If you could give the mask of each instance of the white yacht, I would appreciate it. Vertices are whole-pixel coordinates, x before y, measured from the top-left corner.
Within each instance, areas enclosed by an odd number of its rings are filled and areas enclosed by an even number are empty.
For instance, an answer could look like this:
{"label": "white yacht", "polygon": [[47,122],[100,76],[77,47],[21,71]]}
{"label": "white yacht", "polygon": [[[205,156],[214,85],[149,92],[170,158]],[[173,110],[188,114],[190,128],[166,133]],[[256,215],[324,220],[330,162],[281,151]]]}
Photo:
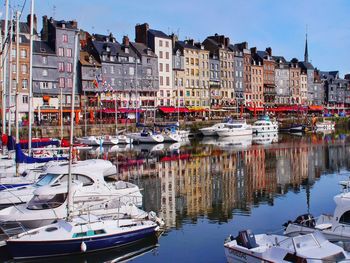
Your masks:
{"label": "white yacht", "polygon": [[217,135],[217,131],[220,130],[225,127],[226,123],[219,123],[212,125],[212,126],[199,129],[200,132],[205,136],[215,136]]}
{"label": "white yacht", "polygon": [[128,134],[128,137],[132,138],[134,143],[160,143],[164,142],[164,138],[162,134],[154,133],[153,131],[144,129],[144,130],[138,133],[132,133]]}
{"label": "white yacht", "polygon": [[284,232],[285,235],[292,236],[300,234],[312,233],[317,231],[321,231],[328,240],[333,241],[350,241],[350,192],[345,192],[335,196],[334,199],[336,206],[333,216],[324,214],[316,218],[308,214],[299,216],[297,218],[294,222],[289,221],[285,224],[286,228]]}
{"label": "white yacht", "polygon": [[[74,181],[72,189],[73,201],[73,211],[77,214],[91,212],[97,215],[104,215],[109,213],[107,209],[112,213],[120,214],[127,213],[126,209],[130,209],[127,203],[132,203],[138,206],[142,206],[142,195],[139,188],[135,185],[131,183],[120,181],[113,183],[107,183],[103,177],[103,172],[100,168],[95,169],[89,165],[86,169],[83,165],[76,167],[72,167],[72,176]],[[64,218],[67,213],[66,207],[67,205],[67,182],[57,182],[56,184],[43,186],[36,189],[32,198],[27,204],[22,204],[13,206],[0,210],[0,222],[20,222],[25,228],[35,228],[52,222],[57,219]],[[57,167],[56,171],[51,170],[52,174],[68,174],[68,165]],[[118,208],[117,212],[112,210]]]}
{"label": "white yacht", "polygon": [[231,235],[224,244],[225,252],[228,263],[235,263],[239,262],[252,263],[259,263],[264,262],[269,263],[276,262],[281,263],[286,262],[303,262],[307,263],[324,262],[349,262],[349,257],[343,248],[328,241],[322,234],[317,232],[312,234],[301,235],[294,237],[288,237],[280,235],[261,234],[255,235],[248,230],[239,232],[239,235],[234,239]]}
{"label": "white yacht", "polygon": [[242,135],[240,136],[220,137],[212,144],[219,147],[224,150],[230,150],[246,148],[252,145],[252,135]]}
{"label": "white yacht", "polygon": [[271,121],[269,116],[263,116],[252,125],[253,132],[256,133],[276,132],[278,132],[278,122],[274,121]]}
{"label": "white yacht", "polygon": [[245,120],[236,120],[238,121],[234,121],[231,123],[226,123],[224,127],[220,129],[217,130],[216,133],[219,137],[235,136],[252,135],[252,129],[251,125],[248,125]]}
{"label": "white yacht", "polygon": [[[24,180],[28,181],[28,185],[16,187],[11,189],[7,189],[0,192],[0,206],[5,206],[23,203],[27,203],[33,196],[33,192],[38,188],[42,186],[49,185],[55,185],[60,184],[67,181],[67,177],[68,177],[66,168],[58,168],[54,166],[67,166],[67,162],[57,162],[51,161],[43,166],[41,169],[31,170],[25,171],[26,175],[15,177],[6,178],[6,179],[20,182],[23,184],[25,182]],[[90,159],[92,160],[79,161],[71,165],[76,169],[79,167],[83,167],[83,169],[88,170],[90,166],[93,169],[100,169],[102,172],[104,177],[115,175],[117,173],[115,165],[108,161],[97,159]],[[35,183],[31,182],[35,178],[40,178]],[[28,179],[28,175],[32,180]]]}
{"label": "white yacht", "polygon": [[77,138],[77,142],[83,144],[91,146],[96,145],[102,145],[104,141],[102,137],[90,136],[85,136],[87,137],[83,137]]}

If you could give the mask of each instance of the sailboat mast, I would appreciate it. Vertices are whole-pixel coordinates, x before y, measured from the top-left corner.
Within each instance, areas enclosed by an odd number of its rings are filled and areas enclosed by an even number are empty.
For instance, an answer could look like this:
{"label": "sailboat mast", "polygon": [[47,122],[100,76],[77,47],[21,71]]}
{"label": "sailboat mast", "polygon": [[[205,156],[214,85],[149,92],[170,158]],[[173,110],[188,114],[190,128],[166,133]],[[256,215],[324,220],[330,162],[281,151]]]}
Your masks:
{"label": "sailboat mast", "polygon": [[30,66],[29,71],[29,90],[28,111],[28,124],[29,122],[28,131],[29,129],[28,136],[28,148],[29,156],[31,156],[32,142],[32,124],[33,114],[32,110],[33,98],[33,92],[32,88],[33,76],[33,72],[32,68],[33,64],[33,48],[34,28],[34,1],[36,0],[31,0],[30,25],[30,51],[29,62]]}
{"label": "sailboat mast", "polygon": [[6,55],[4,55],[4,60],[2,64],[3,71],[2,80],[3,80],[2,85],[2,133],[6,135],[6,89],[7,71],[7,67],[8,47],[7,43],[8,31],[8,18],[9,4],[9,0],[6,0],[5,6],[6,11],[5,12],[5,20],[4,37],[2,47],[2,53]]}
{"label": "sailboat mast", "polygon": [[16,13],[16,68],[17,66],[16,73],[16,88],[15,107],[15,119],[16,141],[18,144],[19,140],[19,84],[20,86],[19,79],[19,58],[20,54],[19,43],[19,21],[20,13],[18,10]]}
{"label": "sailboat mast", "polygon": [[115,131],[117,137],[118,135],[118,123],[117,108],[117,95],[116,93],[114,94],[115,98],[115,123],[116,127]]}
{"label": "sailboat mast", "polygon": [[12,76],[13,68],[12,70],[13,60],[13,55],[12,57],[13,49],[13,11],[11,11],[10,25],[9,46],[9,53],[8,53],[10,57],[9,60],[9,72],[8,91],[8,135],[12,136],[11,135],[11,128],[12,116],[11,112],[12,106],[12,85],[13,79],[12,81]]}
{"label": "sailboat mast", "polygon": [[74,49],[73,75],[73,84],[71,96],[72,96],[71,101],[71,106],[70,127],[70,133],[69,156],[68,177],[68,188],[67,190],[68,194],[67,201],[68,199],[67,206],[67,219],[69,219],[73,209],[73,194],[71,190],[72,182],[71,166],[72,166],[73,134],[74,134],[73,130],[74,128],[75,98],[76,79],[77,61],[77,57],[78,43],[79,33],[75,33]]}

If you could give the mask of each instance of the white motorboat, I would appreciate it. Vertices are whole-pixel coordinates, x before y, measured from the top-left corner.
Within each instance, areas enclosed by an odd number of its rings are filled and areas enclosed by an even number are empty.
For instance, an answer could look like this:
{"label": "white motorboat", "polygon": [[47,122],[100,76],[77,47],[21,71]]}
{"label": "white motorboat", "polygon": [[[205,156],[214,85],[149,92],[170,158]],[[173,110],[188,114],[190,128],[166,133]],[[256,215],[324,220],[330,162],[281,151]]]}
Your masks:
{"label": "white motorboat", "polygon": [[319,131],[334,131],[335,129],[335,123],[332,121],[325,121],[321,122],[317,122],[315,125],[315,128],[316,132]]}
{"label": "white motorboat", "polygon": [[276,132],[271,132],[269,133],[258,133],[253,134],[252,138],[253,142],[253,143],[262,145],[266,145],[278,142],[278,133]]}
{"label": "white motorboat", "polygon": [[105,135],[104,137],[103,135],[103,144],[106,145],[117,145],[119,142],[118,136]]}
{"label": "white motorboat", "polygon": [[252,125],[253,132],[256,133],[276,132],[278,132],[278,122],[274,121],[271,121],[269,116],[263,116]]}
{"label": "white motorboat", "polygon": [[[112,208],[118,208],[118,214],[127,213],[123,208],[130,209],[124,204],[132,203],[138,206],[142,206],[142,195],[139,188],[135,185],[131,183],[120,181],[113,183],[107,183],[103,177],[103,172],[100,168],[95,169],[89,165],[85,170],[83,166],[76,167],[72,166],[72,175],[74,180],[74,186],[72,190],[73,196],[73,208],[76,213],[85,213],[88,211],[98,215],[104,215],[110,212],[116,213]],[[67,182],[60,182],[53,185],[46,185],[38,188],[34,191],[34,195],[30,201],[26,204],[22,204],[13,206],[0,210],[0,222],[20,222],[24,227],[33,228],[54,222],[54,220],[66,217],[67,195]],[[68,174],[68,164],[63,167],[57,167],[56,173],[53,168],[50,173],[57,174]]]}
{"label": "white motorboat", "polygon": [[102,145],[104,143],[104,139],[102,137],[90,136],[85,136],[87,137],[83,137],[77,138],[77,142],[81,144],[83,144],[91,146],[98,145]]}
{"label": "white motorboat", "polygon": [[199,129],[200,132],[205,136],[215,136],[217,135],[217,131],[220,130],[225,127],[226,123],[219,123],[212,125],[212,126]]}
{"label": "white motorboat", "polygon": [[123,134],[120,134],[116,137],[118,137],[118,144],[131,144],[133,143],[133,139]]}
{"label": "white motorboat", "polygon": [[275,235],[261,234],[255,235],[248,230],[239,232],[239,234],[235,239],[231,236],[227,239],[224,245],[227,262],[232,263],[242,262],[249,263],[259,263],[264,262],[268,263],[299,262],[311,263],[318,262],[349,262],[349,256],[344,250],[344,249],[328,241],[322,234],[317,232],[312,234],[301,235],[294,237],[288,237],[280,235]]}
{"label": "white motorboat", "polygon": [[350,192],[345,192],[335,196],[334,199],[336,206],[333,216],[331,215],[323,214],[317,218],[315,218],[311,215],[307,214],[296,217],[298,218],[293,222],[290,221],[285,224],[286,227],[284,233],[285,235],[292,236],[300,234],[311,233],[317,231],[321,231],[328,240],[333,241],[350,241]]}
{"label": "white motorboat", "polygon": [[180,142],[182,139],[180,135],[176,129],[164,129],[162,133],[162,134],[164,138],[164,142]]}
{"label": "white motorboat", "polygon": [[153,131],[149,130],[144,130],[139,133],[134,133],[128,134],[128,137],[132,138],[134,143],[160,143],[164,142],[164,138],[162,134],[154,133]]}
{"label": "white motorboat", "polygon": [[252,133],[252,129],[251,125],[248,125],[245,120],[238,120],[231,123],[226,123],[224,127],[216,131],[217,135],[220,137],[234,136],[251,135]]}
{"label": "white motorboat", "polygon": [[[27,203],[33,196],[33,192],[38,188],[42,186],[49,185],[57,185],[67,181],[67,172],[66,168],[57,168],[53,166],[67,165],[67,162],[59,162],[51,161],[39,169],[29,170],[25,171],[26,175],[15,177],[4,178],[3,180],[7,179],[8,181],[12,180],[11,182],[19,184],[20,183],[24,184],[27,180],[27,185],[4,190],[0,192],[0,205],[5,206],[23,203]],[[97,159],[90,159],[92,160],[79,161],[71,165],[77,170],[79,166],[84,168],[82,169],[88,170],[91,166],[93,170],[95,169],[100,169],[102,172],[104,177],[115,175],[117,173],[115,165],[108,161]],[[39,178],[39,180],[33,183],[34,178]]]}

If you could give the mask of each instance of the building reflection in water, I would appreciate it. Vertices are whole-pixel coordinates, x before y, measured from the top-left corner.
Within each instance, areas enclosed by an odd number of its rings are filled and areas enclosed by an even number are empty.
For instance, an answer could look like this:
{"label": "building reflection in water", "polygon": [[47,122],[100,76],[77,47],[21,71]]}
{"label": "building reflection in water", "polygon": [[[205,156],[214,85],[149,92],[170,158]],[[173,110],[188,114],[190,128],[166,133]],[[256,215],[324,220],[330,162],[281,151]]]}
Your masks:
{"label": "building reflection in water", "polygon": [[163,151],[155,153],[146,152],[127,152],[110,155],[110,159],[118,165],[120,179],[132,181],[139,184],[144,193],[144,209],[157,211],[165,221],[167,226],[180,228],[184,221],[193,222],[203,216],[216,222],[225,222],[235,214],[250,214],[251,207],[264,203],[272,205],[276,196],[283,195],[289,191],[299,191],[301,187],[311,187],[321,174],[327,171],[337,171],[341,168],[350,167],[348,156],[350,149],[341,142],[331,143],[325,142],[323,138],[303,137],[283,139],[277,144],[273,144],[268,147],[256,145],[241,149],[237,148],[233,151],[225,151],[212,145],[187,146],[174,153]]}

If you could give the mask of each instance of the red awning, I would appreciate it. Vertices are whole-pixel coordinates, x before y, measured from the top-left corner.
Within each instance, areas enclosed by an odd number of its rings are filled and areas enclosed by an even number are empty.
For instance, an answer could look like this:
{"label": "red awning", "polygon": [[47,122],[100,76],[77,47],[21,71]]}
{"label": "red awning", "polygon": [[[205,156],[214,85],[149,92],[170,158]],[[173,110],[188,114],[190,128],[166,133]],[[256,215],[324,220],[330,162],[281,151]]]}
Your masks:
{"label": "red awning", "polygon": [[[136,113],[136,109],[132,108],[119,108],[117,111],[117,113]],[[107,108],[108,109],[103,109],[102,111],[103,113],[112,114],[112,113],[115,114],[115,109]],[[137,112],[142,113],[145,111],[142,109],[137,109]],[[98,109],[97,111],[99,111]]]}
{"label": "red awning", "polygon": [[179,112],[184,113],[190,112],[191,111],[184,107],[177,108],[170,106],[165,106],[163,107],[158,107],[160,108],[158,109],[164,113],[175,113]]}
{"label": "red awning", "polygon": [[257,108],[251,107],[247,107],[248,110],[252,112],[256,111],[258,112],[260,112],[258,111],[263,112],[265,109],[261,107],[255,107]]}
{"label": "red awning", "polygon": [[315,105],[311,105],[308,107],[310,111],[323,111],[323,106]]}

